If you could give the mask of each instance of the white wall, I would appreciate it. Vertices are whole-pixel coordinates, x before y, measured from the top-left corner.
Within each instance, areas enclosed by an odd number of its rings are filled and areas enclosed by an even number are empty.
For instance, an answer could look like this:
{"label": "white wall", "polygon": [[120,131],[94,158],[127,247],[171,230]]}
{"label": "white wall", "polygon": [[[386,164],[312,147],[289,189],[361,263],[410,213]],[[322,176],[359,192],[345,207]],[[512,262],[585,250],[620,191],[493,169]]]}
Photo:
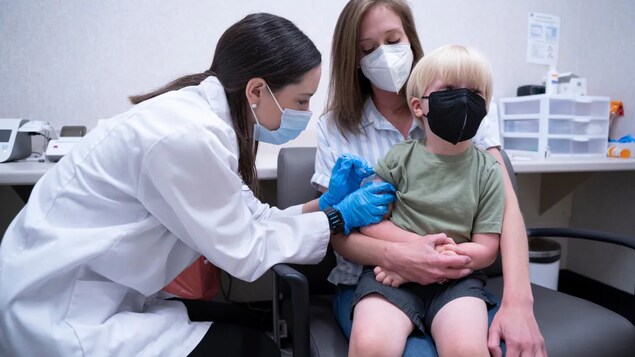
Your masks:
{"label": "white wall", "polygon": [[[324,69],[321,86],[313,102],[313,112],[320,113],[323,108],[327,85],[331,38],[337,16],[345,4],[343,0],[211,1],[192,0],[172,1],[95,1],[61,0],[35,1],[0,0],[0,116],[48,120],[59,130],[63,125],[80,124],[93,127],[98,119],[111,116],[128,108],[127,96],[151,90],[179,76],[204,70],[210,65],[217,39],[227,27],[251,12],[266,11],[289,18],[308,34],[323,54]],[[453,1],[411,0],[425,52],[447,43],[460,43],[478,48],[492,61],[495,79],[495,97],[514,96],[519,85],[539,82],[546,72],[545,66],[525,63],[527,22],[528,12],[541,12],[561,16],[560,71],[573,71],[588,78],[589,95],[605,95],[625,101],[627,117],[621,119],[623,132],[635,133],[635,92],[629,88],[635,81],[635,47],[629,35],[635,33],[635,4],[629,0],[616,0],[606,4],[592,0],[528,1],[485,0],[457,0]],[[312,127],[291,145],[315,145],[315,133]]]}

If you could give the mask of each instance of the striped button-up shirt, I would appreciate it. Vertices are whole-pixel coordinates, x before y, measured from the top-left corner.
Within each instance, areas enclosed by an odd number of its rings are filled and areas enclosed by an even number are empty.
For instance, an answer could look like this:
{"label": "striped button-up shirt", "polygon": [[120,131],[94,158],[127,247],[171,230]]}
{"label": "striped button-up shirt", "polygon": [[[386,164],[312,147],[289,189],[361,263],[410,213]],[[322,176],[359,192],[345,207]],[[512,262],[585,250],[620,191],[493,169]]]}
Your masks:
{"label": "striped button-up shirt", "polygon": [[[364,107],[360,133],[343,135],[338,129],[329,112],[318,119],[317,125],[318,129],[317,154],[315,164],[315,172],[310,182],[316,187],[321,186],[328,188],[331,171],[338,155],[346,153],[353,154],[364,158],[370,165],[374,165],[388,153],[392,146],[405,140],[418,139],[424,137],[424,132],[414,120],[406,139],[378,110],[369,98]],[[500,138],[496,105],[492,102],[489,108],[489,113],[483,120],[473,141],[477,147],[484,149],[500,146]],[[337,265],[330,274],[328,280],[334,284],[345,284],[356,285],[363,266],[348,260],[336,253]]]}

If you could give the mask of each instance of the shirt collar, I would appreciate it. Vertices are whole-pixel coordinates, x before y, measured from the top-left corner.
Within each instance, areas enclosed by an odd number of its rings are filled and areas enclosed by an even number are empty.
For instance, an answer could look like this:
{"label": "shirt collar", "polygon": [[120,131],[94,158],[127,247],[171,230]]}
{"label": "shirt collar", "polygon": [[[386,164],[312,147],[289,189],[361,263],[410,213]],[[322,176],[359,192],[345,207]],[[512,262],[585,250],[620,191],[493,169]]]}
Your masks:
{"label": "shirt collar", "polygon": [[203,93],[213,112],[225,122],[233,127],[231,115],[226,95],[224,88],[216,76],[210,76],[201,82],[199,86]]}
{"label": "shirt collar", "polygon": [[[364,106],[363,116],[362,121],[362,127],[365,128],[371,124],[376,130],[387,130],[392,131],[399,132],[378,110],[373,102],[372,98],[368,98]],[[420,138],[423,134],[423,130],[417,125],[416,120],[413,120],[411,127],[409,131],[409,136],[413,138]]]}

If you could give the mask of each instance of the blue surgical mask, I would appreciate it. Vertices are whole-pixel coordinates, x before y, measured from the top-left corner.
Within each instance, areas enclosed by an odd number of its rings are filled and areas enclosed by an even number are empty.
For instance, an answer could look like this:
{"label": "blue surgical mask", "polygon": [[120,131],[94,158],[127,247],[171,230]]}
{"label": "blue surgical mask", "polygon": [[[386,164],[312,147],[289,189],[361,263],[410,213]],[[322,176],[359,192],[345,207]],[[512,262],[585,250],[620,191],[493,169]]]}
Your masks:
{"label": "blue surgical mask", "polygon": [[256,121],[254,125],[254,139],[260,142],[264,142],[277,145],[283,144],[298,137],[308,124],[312,115],[312,111],[302,111],[290,109],[282,109],[268,85],[266,84],[267,87],[276,104],[282,113],[280,127],[276,130],[272,131],[259,124],[254,108],[250,107]]}

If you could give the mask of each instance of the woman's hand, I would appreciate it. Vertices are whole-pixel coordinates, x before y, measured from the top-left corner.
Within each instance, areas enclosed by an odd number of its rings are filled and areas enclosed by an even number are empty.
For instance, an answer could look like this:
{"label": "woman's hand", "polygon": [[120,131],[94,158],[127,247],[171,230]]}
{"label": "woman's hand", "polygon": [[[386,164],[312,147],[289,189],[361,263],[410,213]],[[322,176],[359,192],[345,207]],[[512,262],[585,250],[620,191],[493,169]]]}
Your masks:
{"label": "woman's hand", "polygon": [[450,243],[448,243],[440,244],[435,246],[435,251],[440,254],[449,255],[454,255],[461,254],[456,251],[456,248],[459,246],[454,242]]}
{"label": "woman's hand", "polygon": [[387,213],[389,204],[395,201],[395,190],[393,186],[386,182],[376,183],[370,183],[345,197],[337,204],[333,206],[341,215],[344,222],[344,226],[345,234],[349,234],[352,229],[376,223],[382,220]]}
{"label": "woman's hand", "polygon": [[[377,281],[390,286],[394,287],[398,287],[402,284],[410,282],[418,282],[416,281],[412,281],[405,278],[399,274],[393,271],[391,271],[379,266],[374,268],[375,277]],[[444,241],[444,243],[438,244],[434,246],[434,250],[437,254],[449,256],[455,256],[461,253],[455,252],[455,249],[458,245],[453,241],[450,242]],[[439,281],[442,282],[447,281],[447,278],[444,278]]]}
{"label": "woman's hand", "polygon": [[499,310],[495,315],[489,330],[488,345],[489,350],[492,356],[497,357],[503,356],[500,346],[501,340],[504,340],[506,347],[506,356],[525,356],[546,357],[547,353],[543,338],[541,334],[533,313],[533,302],[526,302],[516,301],[512,303],[502,302]]}
{"label": "woman's hand", "polygon": [[440,254],[434,249],[439,245],[454,245],[453,240],[442,233],[438,234],[428,235],[411,241],[391,244],[386,251],[386,257],[389,264],[384,269],[397,274],[407,281],[414,282],[424,285],[441,282],[446,279],[459,279],[469,274],[473,271],[465,266],[471,262],[470,256],[457,254],[453,255]]}
{"label": "woman's hand", "polygon": [[363,179],[374,174],[373,168],[362,158],[349,154],[344,154],[338,158],[332,170],[328,190],[319,198],[319,209],[322,210],[337,204],[349,194],[359,189]]}

